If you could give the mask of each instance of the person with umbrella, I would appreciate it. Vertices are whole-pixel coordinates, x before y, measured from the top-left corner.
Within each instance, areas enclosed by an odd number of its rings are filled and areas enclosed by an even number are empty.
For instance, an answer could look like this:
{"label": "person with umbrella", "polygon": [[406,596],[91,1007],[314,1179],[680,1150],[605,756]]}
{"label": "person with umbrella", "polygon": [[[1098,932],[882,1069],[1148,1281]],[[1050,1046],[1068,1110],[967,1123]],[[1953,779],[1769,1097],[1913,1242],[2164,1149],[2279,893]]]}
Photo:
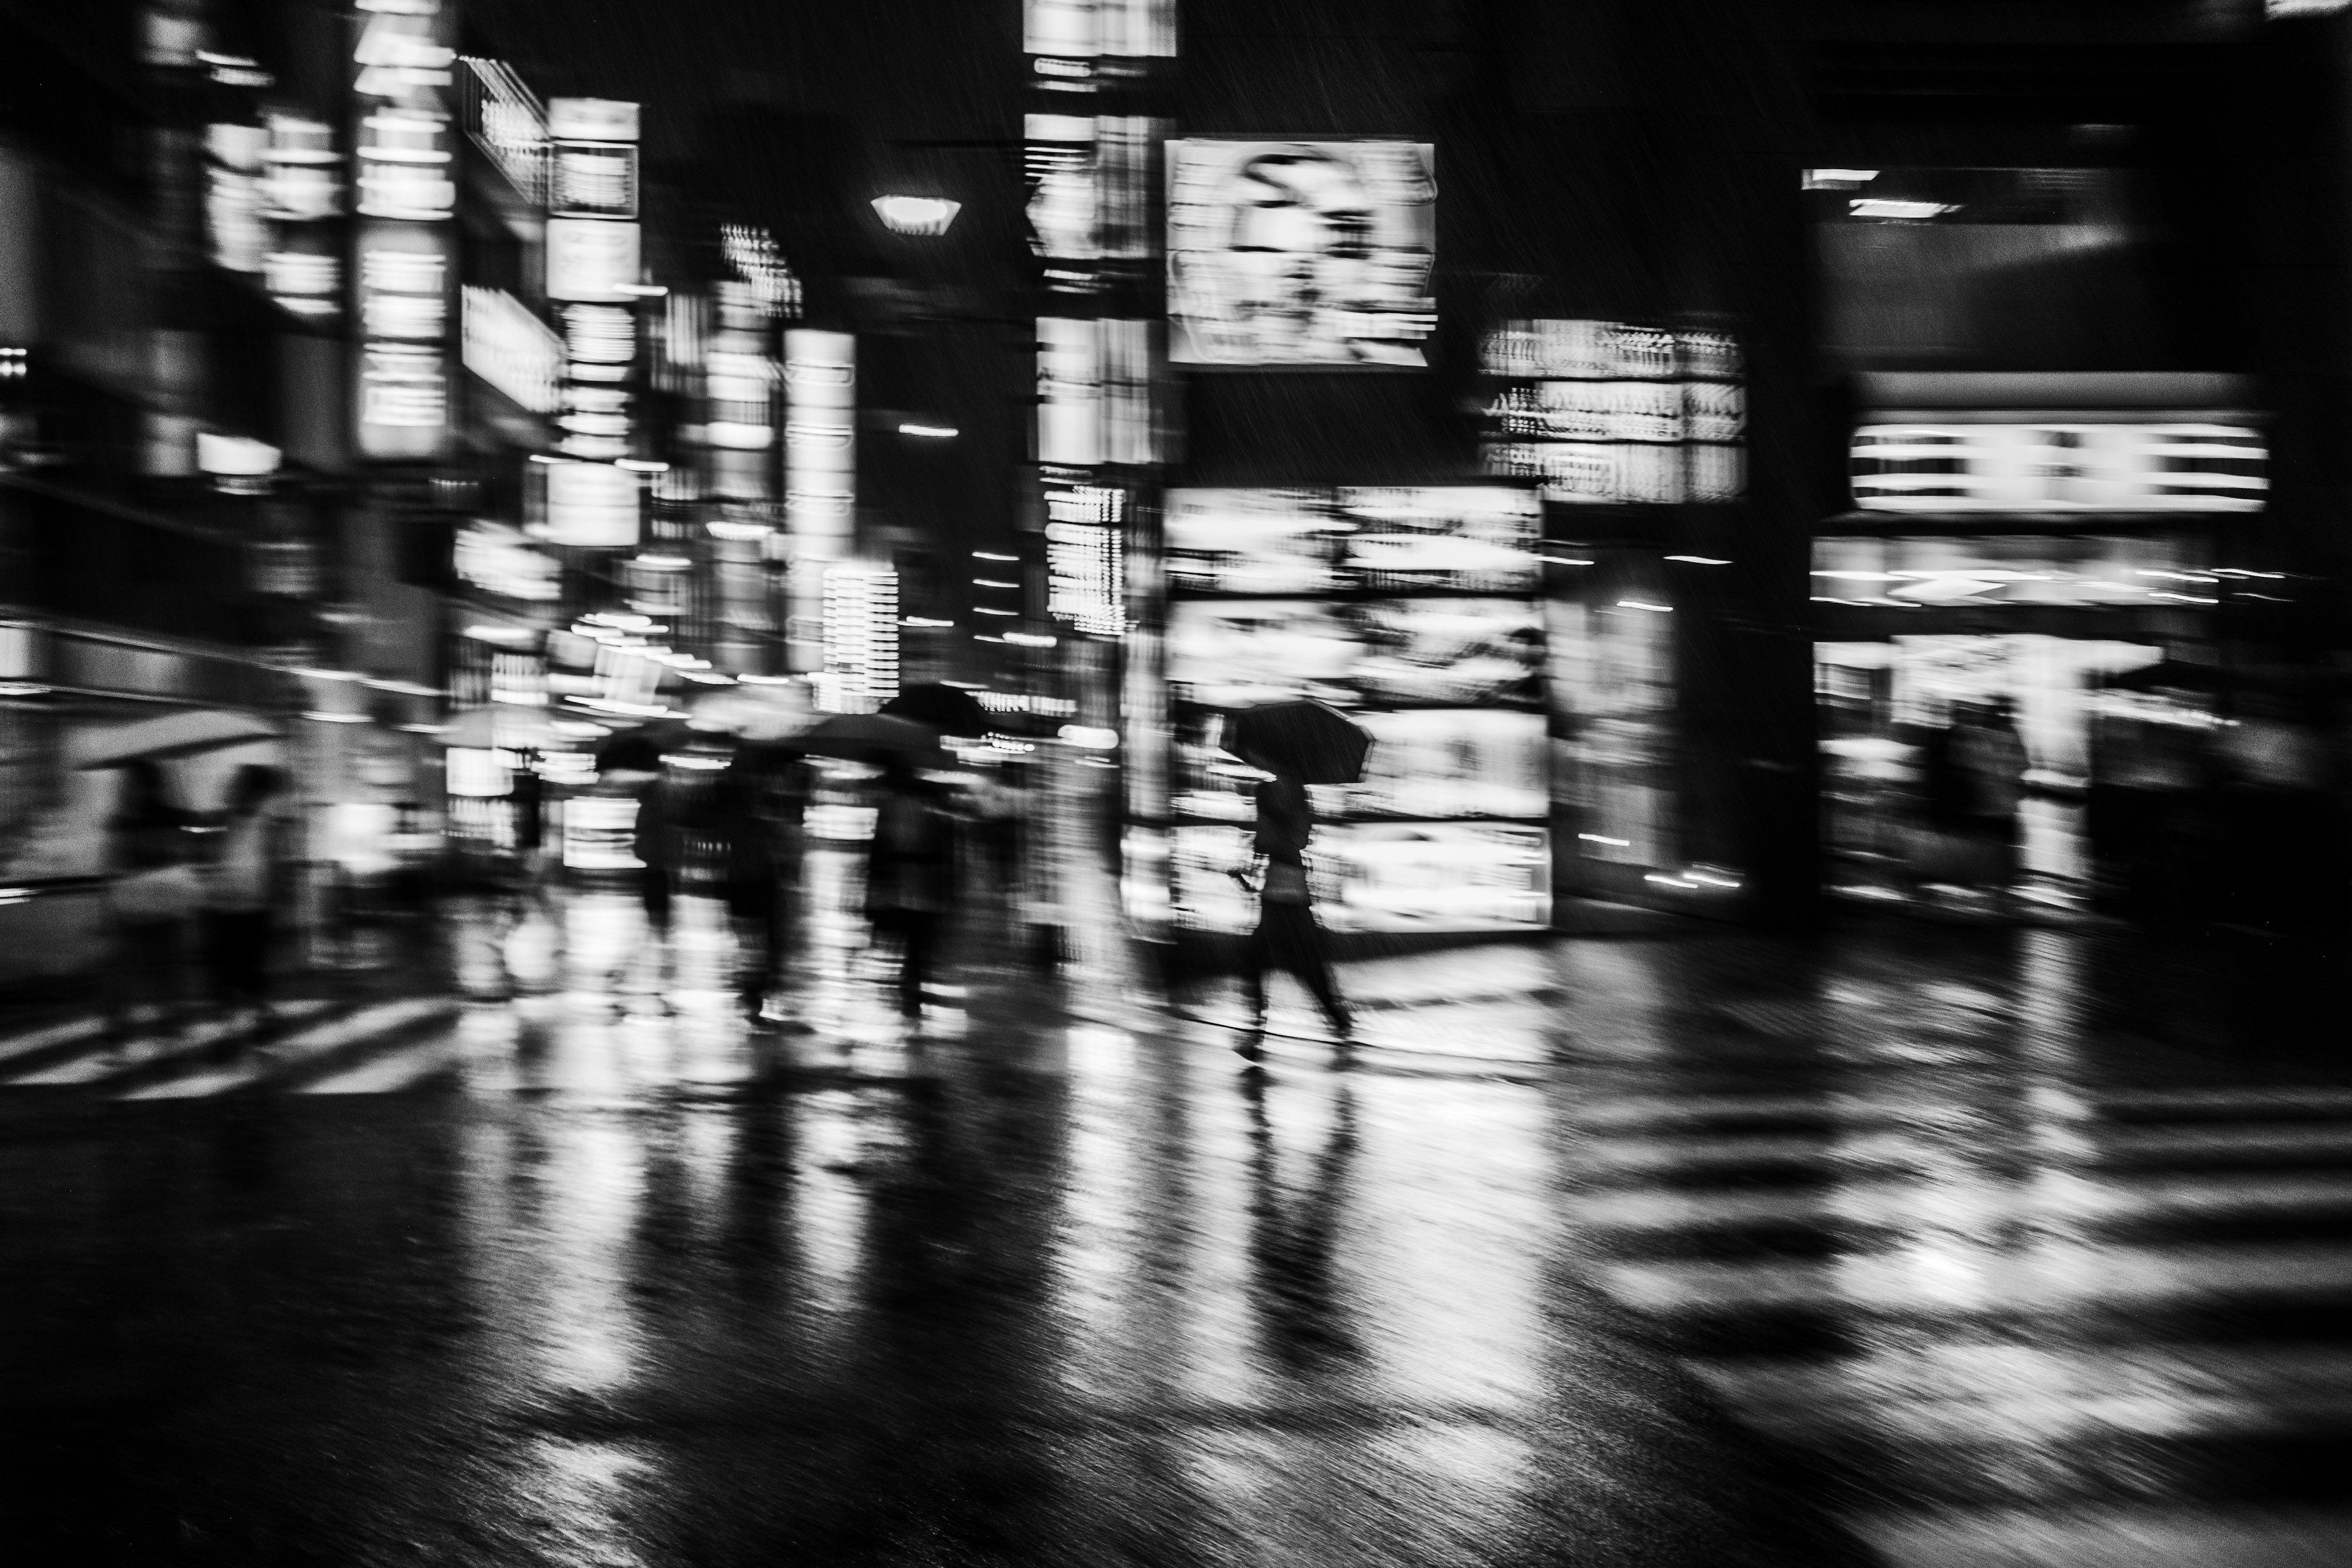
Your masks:
{"label": "person with umbrella", "polygon": [[881,772],[875,784],[876,816],[866,879],[865,912],[876,934],[896,939],[900,950],[899,1005],[911,1026],[920,1024],[925,984],[934,965],[941,931],[954,905],[955,851],[952,824],[943,801],[941,787],[923,778],[906,751],[877,749],[868,758]]}
{"label": "person with umbrella", "polygon": [[1342,715],[1321,703],[1303,700],[1265,705],[1235,714],[1225,725],[1223,747],[1268,776],[1256,787],[1257,825],[1253,847],[1262,860],[1259,921],[1250,939],[1244,961],[1244,983],[1253,1019],[1253,1033],[1235,1049],[1249,1061],[1260,1060],[1267,1007],[1265,980],[1268,970],[1286,969],[1304,983],[1318,1004],[1343,1049],[1353,1043],[1353,1020],[1331,977],[1324,931],[1315,917],[1303,854],[1314,829],[1308,783],[1349,783],[1360,779],[1370,736]]}

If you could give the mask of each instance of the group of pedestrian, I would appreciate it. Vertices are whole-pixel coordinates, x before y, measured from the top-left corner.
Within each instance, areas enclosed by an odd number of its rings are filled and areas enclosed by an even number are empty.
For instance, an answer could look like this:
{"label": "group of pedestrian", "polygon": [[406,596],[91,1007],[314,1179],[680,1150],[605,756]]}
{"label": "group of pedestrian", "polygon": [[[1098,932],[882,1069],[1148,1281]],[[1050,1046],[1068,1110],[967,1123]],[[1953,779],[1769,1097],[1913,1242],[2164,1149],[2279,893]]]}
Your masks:
{"label": "group of pedestrian", "polygon": [[180,804],[161,764],[140,757],[117,768],[116,805],[107,822],[108,895],[113,960],[102,985],[112,1032],[126,1039],[152,1009],[159,1031],[177,1030],[188,1011],[189,952],[197,956],[211,1001],[229,1018],[249,1011],[254,1033],[272,1024],[270,973],[275,909],[285,896],[287,825],[276,807],[286,782],[279,769],[262,763],[245,763],[231,778],[222,809],[205,817]]}
{"label": "group of pedestrian", "polygon": [[[657,946],[668,942],[676,894],[693,877],[710,884],[729,911],[737,939],[736,992],[744,1016],[755,1027],[779,1024],[770,1001],[793,946],[792,933],[799,908],[805,814],[814,780],[811,763],[781,747],[740,747],[724,767],[704,776],[677,777],[665,768],[657,746],[630,742],[608,750],[599,767],[604,783],[635,796],[637,808],[633,841],[642,910]],[[930,781],[903,752],[877,749],[865,760],[874,772],[867,788],[874,815],[861,908],[876,938],[896,949],[899,968],[898,1005],[908,1019],[919,1018],[927,986],[933,983],[947,924],[956,909],[960,887],[959,824],[1003,816],[965,809],[949,786]],[[1011,856],[982,833],[975,838],[1003,875]]]}

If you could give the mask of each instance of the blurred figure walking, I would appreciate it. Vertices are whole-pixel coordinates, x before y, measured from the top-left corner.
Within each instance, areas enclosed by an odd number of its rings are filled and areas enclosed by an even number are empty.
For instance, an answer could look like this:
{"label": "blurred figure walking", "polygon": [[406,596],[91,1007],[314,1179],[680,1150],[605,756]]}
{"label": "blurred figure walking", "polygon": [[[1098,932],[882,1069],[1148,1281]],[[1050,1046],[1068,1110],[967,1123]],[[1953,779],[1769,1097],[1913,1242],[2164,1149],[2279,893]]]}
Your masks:
{"label": "blurred figure walking", "polygon": [[1305,784],[1277,759],[1251,751],[1243,759],[1271,776],[1257,785],[1255,850],[1262,859],[1259,921],[1249,941],[1244,969],[1245,992],[1252,1016],[1253,1035],[1235,1048],[1248,1060],[1259,1060],[1267,1016],[1266,975],[1271,970],[1286,970],[1297,976],[1313,995],[1343,1047],[1352,1043],[1353,1018],[1338,993],[1329,968],[1325,934],[1312,910],[1312,895],[1302,856],[1313,831],[1312,806]]}
{"label": "blurred figure walking", "polygon": [[871,759],[882,771],[874,786],[877,814],[868,858],[864,910],[877,934],[895,939],[900,946],[899,1006],[909,1022],[920,1022],[925,984],[932,973],[945,921],[953,909],[955,888],[954,831],[940,788],[924,780],[904,753],[877,751]]}
{"label": "blurred figure walking", "polygon": [[[659,995],[667,980],[668,942],[678,857],[677,835],[659,744],[642,736],[631,736],[610,748],[598,757],[599,784],[614,793],[634,797],[637,805],[632,832],[632,854],[642,864],[637,875],[639,898],[648,932],[655,992]],[[616,1007],[639,959],[638,951],[630,950],[609,979]]]}
{"label": "blurred figure walking", "polygon": [[279,769],[251,763],[240,768],[231,780],[218,852],[204,877],[201,945],[213,998],[226,1016],[247,1005],[254,1009],[253,1028],[257,1035],[271,1026],[268,974],[274,906],[281,891],[279,872],[285,863],[283,819],[270,808],[286,782]]}
{"label": "blurred figure walking", "polygon": [[155,1006],[158,1031],[176,1030],[186,1001],[186,927],[202,892],[189,860],[191,816],[173,798],[163,767],[151,758],[134,758],[120,764],[117,806],[107,826],[109,863],[113,876],[107,893],[114,936],[112,972],[106,979],[107,1005],[117,1041],[127,1038],[148,1005]]}
{"label": "blurred figure walking", "polygon": [[768,1023],[767,1001],[785,962],[797,898],[802,831],[808,791],[808,766],[800,758],[766,755],[758,748],[740,748],[714,783],[709,805],[709,827],[723,851],[723,894],[738,936],[738,1001],[754,1026]]}

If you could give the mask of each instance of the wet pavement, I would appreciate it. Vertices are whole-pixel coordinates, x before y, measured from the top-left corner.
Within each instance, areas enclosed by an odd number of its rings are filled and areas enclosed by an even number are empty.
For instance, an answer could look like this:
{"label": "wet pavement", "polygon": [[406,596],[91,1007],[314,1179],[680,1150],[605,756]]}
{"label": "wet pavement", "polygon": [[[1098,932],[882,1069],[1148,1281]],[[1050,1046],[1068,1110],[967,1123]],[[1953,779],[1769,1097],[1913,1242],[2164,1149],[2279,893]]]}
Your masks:
{"label": "wet pavement", "polygon": [[983,908],[920,1037],[889,1016],[886,977],[847,925],[814,921],[783,1006],[807,1031],[751,1035],[729,1008],[723,921],[690,907],[659,971],[623,900],[570,900],[542,991],[499,1002],[390,994],[318,1008],[261,1053],[105,1045],[54,1020],[0,1037],[0,1381],[14,1409],[0,1469],[12,1563],[724,1564],[773,1563],[2219,1564],[2351,1562],[2352,1075],[2334,1008],[2341,948],[2260,939],[1888,927],[1801,943],[1740,935],[1555,939],[1349,965],[1366,1044],[1342,1067],[1286,988],[1263,1074],[1232,1055],[1231,995],[1213,984],[1163,1009],[1097,922],[1062,977],[1015,965],[1002,910]]}

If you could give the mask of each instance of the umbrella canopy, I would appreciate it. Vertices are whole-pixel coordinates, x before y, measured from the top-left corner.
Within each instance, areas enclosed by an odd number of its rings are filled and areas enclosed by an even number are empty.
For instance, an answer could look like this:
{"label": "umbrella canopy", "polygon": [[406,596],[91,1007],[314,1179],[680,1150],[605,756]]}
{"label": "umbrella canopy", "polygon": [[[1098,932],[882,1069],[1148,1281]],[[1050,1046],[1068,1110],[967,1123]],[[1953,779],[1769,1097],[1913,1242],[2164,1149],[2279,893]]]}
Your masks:
{"label": "umbrella canopy", "polygon": [[551,749],[562,743],[547,717],[539,710],[509,704],[497,704],[467,710],[452,721],[435,737],[445,746],[456,748]]}
{"label": "umbrella canopy", "polygon": [[1256,706],[1230,715],[1223,723],[1222,747],[1247,760],[1261,759],[1296,774],[1306,784],[1334,784],[1360,782],[1372,735],[1336,710],[1315,700],[1302,699]]}
{"label": "umbrella canopy", "polygon": [[734,750],[734,738],[723,732],[697,727],[686,721],[665,720],[614,732],[599,742],[593,751],[599,770],[660,772],[664,756],[672,753],[700,752],[715,757],[725,757]]}
{"label": "umbrella canopy", "polygon": [[806,754],[865,761],[880,752],[900,756],[914,767],[934,769],[954,767],[954,761],[940,747],[938,732],[929,725],[896,714],[841,714],[827,718],[799,737],[794,744]]}
{"label": "umbrella canopy", "polygon": [[970,691],[940,683],[920,683],[905,688],[881,709],[882,713],[919,721],[947,734],[971,737],[985,735],[991,727],[989,716]]}
{"label": "umbrella canopy", "polygon": [[168,713],[120,727],[97,737],[79,766],[85,770],[119,766],[137,759],[165,761],[280,738],[278,728],[256,715],[227,710],[193,710]]}
{"label": "umbrella canopy", "polygon": [[818,717],[812,709],[805,685],[797,683],[740,685],[709,692],[693,703],[694,721],[729,731],[754,743],[788,741],[810,727]]}

